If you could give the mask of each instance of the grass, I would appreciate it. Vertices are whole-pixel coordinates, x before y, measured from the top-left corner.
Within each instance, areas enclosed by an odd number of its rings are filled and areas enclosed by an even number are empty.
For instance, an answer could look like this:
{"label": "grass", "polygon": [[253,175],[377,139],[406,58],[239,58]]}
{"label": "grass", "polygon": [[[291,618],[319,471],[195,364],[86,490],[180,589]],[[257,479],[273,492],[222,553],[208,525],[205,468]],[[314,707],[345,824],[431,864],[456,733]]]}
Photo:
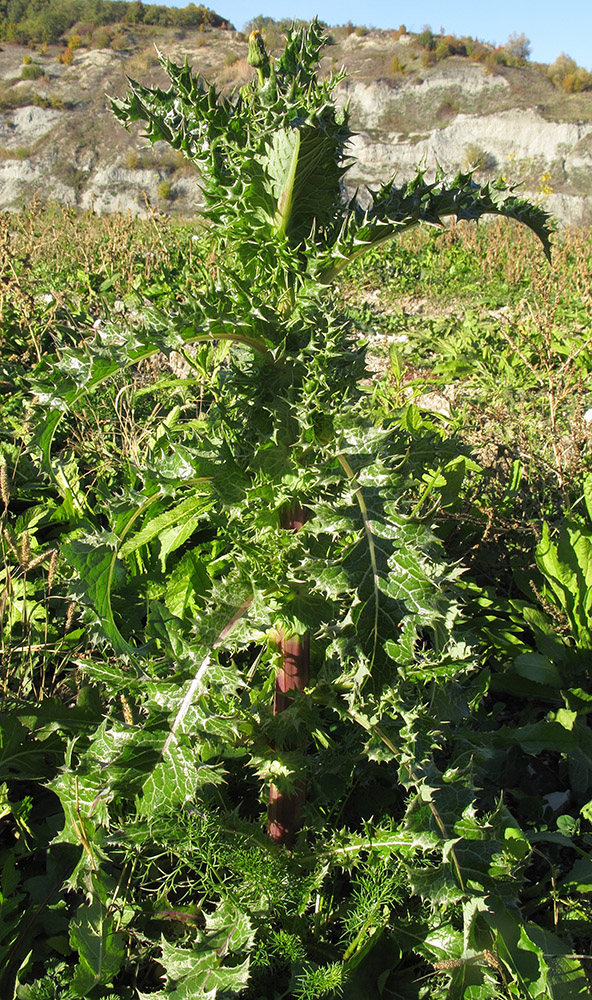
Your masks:
{"label": "grass", "polygon": [[[536,481],[555,515],[578,498],[573,488],[575,473],[589,468],[590,426],[582,417],[592,404],[592,388],[587,368],[590,351],[587,318],[592,298],[592,249],[589,231],[567,231],[556,238],[553,265],[541,265],[539,250],[530,234],[508,223],[492,223],[477,229],[462,225],[433,236],[423,232],[411,234],[394,248],[349,271],[339,290],[350,317],[373,333],[373,349],[381,354],[388,338],[397,342],[403,368],[403,383],[420,378],[450,399],[454,424],[480,456],[497,451],[499,457],[489,470],[498,477],[516,458]],[[38,205],[20,216],[6,216],[3,231],[4,267],[10,278],[15,320],[25,338],[27,326],[42,330],[47,323],[46,308],[37,297],[49,289],[56,297],[49,316],[60,309],[61,289],[69,284],[77,308],[90,307],[101,317],[115,298],[125,301],[166,273],[170,286],[182,271],[187,281],[196,246],[187,227],[115,216],[102,219]],[[383,377],[388,386],[390,369],[384,352]],[[80,276],[72,289],[71,274]]]}
{"label": "grass", "polygon": [[0,160],[7,160],[12,159],[21,160],[28,159],[31,154],[31,148],[23,146],[19,146],[14,148],[0,147]]}
{"label": "grass", "polygon": [[[502,444],[507,453],[523,454],[525,464],[560,490],[559,505],[579,465],[587,469],[590,429],[581,417],[592,404],[592,389],[587,371],[589,353],[587,316],[592,302],[592,239],[588,230],[568,230],[556,237],[553,264],[542,264],[536,239],[516,225],[493,222],[478,229],[461,224],[436,235],[417,230],[391,249],[371,256],[362,266],[353,265],[342,281],[340,291],[345,309],[363,329],[373,331],[373,350],[384,354],[384,380],[390,379],[384,345],[388,338],[398,341],[406,379],[422,378],[445,391],[451,400],[454,420],[474,447],[491,448],[491,432],[501,423],[494,415],[505,407]],[[144,221],[116,215],[102,218],[38,204],[20,216],[6,216],[3,229],[4,267],[11,277],[14,300],[22,304],[22,331],[40,309],[36,297],[50,288],[59,303],[60,289],[69,284],[79,308],[90,295],[99,316],[114,298],[126,301],[165,273],[171,286],[182,271],[186,281],[197,249],[190,228],[150,218]],[[71,274],[80,275],[72,289]],[[484,426],[490,430],[481,441]]]}

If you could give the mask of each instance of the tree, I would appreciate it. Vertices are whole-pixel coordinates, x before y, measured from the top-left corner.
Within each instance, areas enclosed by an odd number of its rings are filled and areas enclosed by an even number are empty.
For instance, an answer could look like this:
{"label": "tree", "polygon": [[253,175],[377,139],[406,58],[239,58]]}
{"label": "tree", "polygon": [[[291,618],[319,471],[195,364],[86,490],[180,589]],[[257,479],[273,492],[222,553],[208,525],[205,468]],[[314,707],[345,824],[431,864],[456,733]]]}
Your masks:
{"label": "tree", "polygon": [[511,57],[521,61],[529,59],[531,49],[531,41],[522,33],[512,33],[509,37],[504,47]]}

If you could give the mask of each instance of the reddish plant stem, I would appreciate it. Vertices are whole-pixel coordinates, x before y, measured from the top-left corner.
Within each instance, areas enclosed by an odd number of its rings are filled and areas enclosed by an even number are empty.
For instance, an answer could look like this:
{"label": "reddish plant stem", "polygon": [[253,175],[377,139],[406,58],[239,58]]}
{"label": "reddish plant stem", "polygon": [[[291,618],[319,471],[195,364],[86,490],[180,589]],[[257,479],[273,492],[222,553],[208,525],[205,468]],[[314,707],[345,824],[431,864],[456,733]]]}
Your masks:
{"label": "reddish plant stem", "polygon": [[[274,715],[278,715],[292,703],[293,699],[288,693],[292,690],[303,691],[309,682],[309,636],[286,636],[281,633],[279,637],[280,667],[276,679],[274,698]],[[270,788],[268,815],[268,834],[271,840],[278,844],[289,846],[293,843],[306,797],[306,790],[304,784],[300,785],[294,794],[288,795],[272,784]],[[309,512],[298,503],[282,512],[281,525],[285,530],[299,530],[309,517]]]}

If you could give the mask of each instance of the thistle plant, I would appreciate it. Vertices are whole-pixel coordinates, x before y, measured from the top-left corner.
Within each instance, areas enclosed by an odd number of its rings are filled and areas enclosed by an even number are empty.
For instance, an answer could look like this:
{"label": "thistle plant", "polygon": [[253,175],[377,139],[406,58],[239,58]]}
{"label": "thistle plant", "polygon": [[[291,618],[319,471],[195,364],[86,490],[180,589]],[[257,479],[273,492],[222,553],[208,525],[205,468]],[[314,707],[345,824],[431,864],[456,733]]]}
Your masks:
{"label": "thistle plant", "polygon": [[[428,182],[422,172],[400,188],[392,180],[361,198],[343,193],[348,161],[348,111],[334,103],[341,72],[321,80],[316,72],[324,35],[315,20],[306,29],[289,32],[282,56],[272,61],[257,31],[249,38],[249,59],[257,76],[238,93],[226,98],[185,66],[161,58],[172,85],[166,90],[135,84],[112,108],[125,127],[142,121],[149,142],[167,141],[199,168],[205,241],[200,296],[188,291],[167,311],[146,302],[130,320],[114,317],[83,350],[63,350],[41,399],[50,409],[37,436],[49,465],[59,420],[105,380],[157,352],[182,352],[202,384],[203,410],[190,420],[175,411],[147,444],[142,463],[127,467],[116,496],[98,492],[101,526],[82,516],[79,532],[60,548],[73,571],[72,595],[83,607],[88,636],[111,656],[80,658],[80,671],[116,695],[103,722],[80,749],[72,740],[66,765],[51,785],[67,817],[60,839],[84,847],[69,884],[86,890],[73,939],[83,944],[89,926],[100,924],[107,964],[97,972],[85,951],[74,982],[80,996],[88,983],[108,985],[123,962],[124,940],[139,910],[114,902],[129,865],[150,884],[150,859],[171,850],[162,828],[174,820],[198,830],[216,816],[218,846],[232,833],[250,862],[264,854],[266,861],[248,883],[239,881],[236,858],[226,849],[223,878],[198,875],[182,900],[191,900],[195,943],[163,940],[158,960],[168,983],[156,996],[234,995],[250,987],[249,957],[256,937],[262,963],[279,961],[268,922],[285,919],[289,930],[313,912],[312,952],[292,948],[290,996],[322,996],[363,975],[363,963],[387,927],[389,905],[403,893],[431,900],[430,864],[439,850],[438,891],[456,909],[444,953],[422,944],[421,955],[455,960],[464,971],[463,954],[494,950],[508,911],[492,900],[495,879],[479,852],[486,836],[471,812],[472,789],[445,786],[431,747],[444,746],[454,684],[470,683],[477,664],[453,567],[427,525],[414,520],[405,498],[415,441],[421,436],[421,416],[411,407],[378,422],[365,389],[365,346],[355,339],[332,298],[330,284],[358,256],[421,223],[439,227],[448,216],[475,221],[490,213],[517,219],[532,228],[548,251],[547,217],[500,182],[479,188],[468,173]],[[377,832],[342,830],[362,768],[386,762],[396,770],[399,817]],[[378,885],[371,842],[392,866],[380,876],[380,905],[367,906],[363,890],[342,919],[348,938],[337,948],[320,900],[328,873],[360,863],[369,886]],[[502,852],[505,815],[500,806],[490,824],[499,845],[499,867],[511,880],[520,858]],[[411,876],[401,861],[425,849],[430,859]],[[181,891],[171,875],[165,903]],[[393,948],[380,958],[388,977]],[[198,850],[215,841],[208,826]],[[267,838],[260,831],[263,811],[267,811]],[[188,846],[184,866],[197,865]],[[262,874],[274,863],[272,886]],[[318,951],[333,957],[322,967]]]}
{"label": "thistle plant", "polygon": [[[335,106],[334,97],[342,72],[320,81],[316,69],[324,36],[315,20],[306,31],[292,32],[277,63],[270,60],[260,31],[250,33],[248,60],[258,73],[255,80],[228,100],[188,69],[162,60],[172,84],[168,91],[150,89],[133,82],[127,99],[112,102],[115,114],[126,126],[142,120],[149,142],[166,141],[199,167],[205,206],[203,211],[213,243],[215,277],[193,325],[211,338],[223,337],[250,350],[240,364],[240,389],[217,422],[248,480],[265,478],[278,528],[291,531],[301,527],[314,510],[319,515],[319,485],[334,465],[356,494],[360,518],[365,524],[373,584],[365,657],[370,672],[381,648],[380,573],[365,504],[358,487],[357,469],[348,462],[347,428],[352,418],[363,421],[359,380],[363,370],[363,353],[355,351],[323,291],[348,263],[369,249],[422,222],[439,226],[444,216],[475,220],[487,213],[508,215],[529,224],[548,245],[545,214],[513,196],[503,184],[478,188],[467,173],[447,184],[441,176],[428,185],[421,174],[401,189],[392,180],[372,195],[370,207],[362,208],[357,198],[344,202],[343,179],[347,170],[348,112]],[[303,588],[285,580],[274,624],[281,656],[275,698],[276,712],[287,706],[286,691],[304,689],[308,683],[309,634],[321,626],[298,610]],[[275,840],[293,840],[295,812],[272,785],[269,830]]]}

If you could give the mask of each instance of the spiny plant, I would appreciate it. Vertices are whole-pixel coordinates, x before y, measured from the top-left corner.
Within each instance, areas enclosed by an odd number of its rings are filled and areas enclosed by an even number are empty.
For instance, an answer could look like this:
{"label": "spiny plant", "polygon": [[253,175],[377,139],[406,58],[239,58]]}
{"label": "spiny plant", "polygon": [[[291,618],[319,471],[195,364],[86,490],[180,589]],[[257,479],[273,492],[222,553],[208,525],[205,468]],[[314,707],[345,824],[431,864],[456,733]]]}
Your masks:
{"label": "spiny plant", "polygon": [[[113,490],[97,483],[75,533],[60,549],[75,574],[71,594],[83,608],[90,649],[76,661],[82,677],[102,691],[103,720],[64,714],[64,761],[48,783],[65,816],[52,848],[77,846],[67,883],[75,900],[68,941],[78,960],[68,987],[72,996],[99,996],[114,982],[145,996],[319,997],[343,991],[344,996],[489,997],[508,991],[517,998],[554,990],[559,973],[571,975],[574,996],[582,996],[582,970],[565,941],[522,915],[520,897],[533,847],[507,806],[490,794],[487,748],[479,747],[466,719],[488,690],[456,577],[428,526],[412,517],[406,500],[410,474],[426,426],[412,405],[380,421],[364,387],[365,353],[332,301],[328,286],[352,260],[414,226],[497,213],[530,225],[548,250],[547,218],[499,182],[479,188],[468,173],[427,182],[423,173],[399,189],[392,181],[364,197],[344,198],[349,113],[333,103],[341,73],[321,81],[316,73],[323,34],[316,22],[289,33],[282,56],[272,62],[257,31],[248,44],[256,78],[231,99],[163,57],[171,89],[151,89],[132,82],[128,97],[111,103],[123,125],[144,121],[148,140],[179,148],[200,170],[209,253],[203,259],[200,294],[188,290],[166,311],[151,304],[113,317],[83,349],[67,348],[37,371],[37,392],[44,409],[36,437],[50,471],[64,413],[73,414],[104,381],[158,352],[180,352],[201,383],[199,412],[172,411]],[[26,723],[13,722],[14,746],[27,745]],[[36,717],[32,731],[43,736],[51,723]]]}
{"label": "spiny plant", "polygon": [[[162,60],[173,85],[169,91],[153,90],[133,83],[129,97],[112,105],[123,124],[144,120],[149,141],[165,140],[200,166],[205,202],[204,217],[210,222],[218,287],[213,296],[217,311],[230,310],[233,329],[225,334],[231,340],[251,347],[260,372],[268,368],[266,396],[250,393],[225,431],[237,436],[247,413],[257,413],[259,427],[249,421],[249,443],[256,468],[263,441],[271,441],[282,480],[272,491],[281,527],[289,531],[303,527],[311,508],[312,495],[300,483],[304,464],[297,455],[303,444],[294,422],[307,426],[306,451],[337,459],[351,484],[357,477],[340,448],[335,451],[339,423],[347,409],[355,405],[361,368],[355,365],[349,344],[330,333],[331,310],[319,316],[319,291],[365,251],[422,222],[439,225],[444,215],[476,219],[487,213],[505,214],[529,223],[547,244],[546,218],[541,211],[511,196],[504,185],[479,189],[468,174],[458,176],[449,187],[440,178],[428,185],[421,174],[402,190],[389,183],[373,196],[370,208],[363,208],[356,198],[344,205],[341,182],[347,169],[346,148],[350,136],[347,111],[337,110],[332,99],[342,73],[320,82],[315,71],[324,37],[315,21],[308,30],[292,33],[277,64],[270,61],[261,33],[253,30],[249,39],[249,61],[258,76],[237,98],[227,100],[192,74],[187,64],[182,69]],[[303,690],[308,682],[308,629],[302,621],[290,620],[278,629],[281,661],[276,690],[276,712],[286,707],[286,689]],[[317,345],[324,342],[324,364],[333,367],[335,375],[323,374],[325,392],[306,385],[302,351],[310,348],[316,332]],[[278,840],[293,839],[294,809],[271,787],[270,835]],[[369,626],[373,646],[378,647],[378,600],[375,594],[375,617]],[[350,379],[336,381],[344,366],[350,365]],[[299,412],[306,391],[307,424]],[[293,480],[292,489],[285,491],[286,476]],[[292,398],[284,398],[289,385]]]}

